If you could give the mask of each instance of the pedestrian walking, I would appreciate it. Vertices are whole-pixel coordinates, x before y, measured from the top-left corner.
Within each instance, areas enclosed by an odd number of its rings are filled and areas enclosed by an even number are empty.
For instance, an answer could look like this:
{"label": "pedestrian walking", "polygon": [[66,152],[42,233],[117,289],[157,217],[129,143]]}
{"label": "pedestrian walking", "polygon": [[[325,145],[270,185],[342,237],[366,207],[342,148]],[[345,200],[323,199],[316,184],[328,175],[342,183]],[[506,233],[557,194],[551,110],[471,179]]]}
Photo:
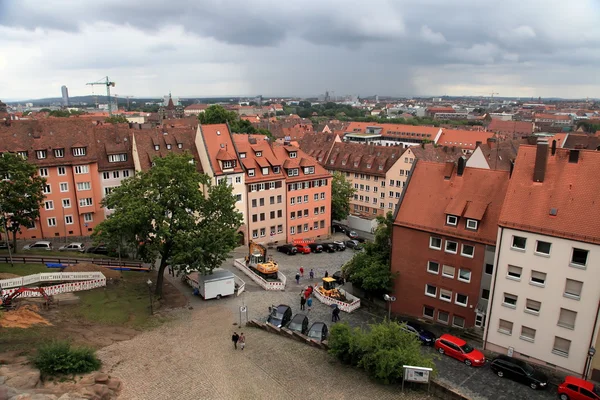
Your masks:
{"label": "pedestrian walking", "polygon": [[309,273],[309,276],[311,280],[314,279],[314,272],[312,268],[311,269]]}
{"label": "pedestrian walking", "polygon": [[296,281],[299,286],[300,283],[300,275],[298,272],[295,277]]}
{"label": "pedestrian walking", "polygon": [[243,351],[245,347],[245,336],[242,331],[239,337],[238,342],[240,345],[241,350]]}
{"label": "pedestrian walking", "polygon": [[299,270],[301,277],[304,277],[304,268],[301,266],[299,269]]}
{"label": "pedestrian walking", "polygon": [[337,306],[333,309],[332,314],[332,322],[336,322],[340,320],[339,314],[340,312],[340,310]]}
{"label": "pedestrian walking", "polygon": [[300,303],[300,308],[301,310],[305,310],[306,298],[303,296],[301,296]]}
{"label": "pedestrian walking", "polygon": [[239,340],[240,337],[239,336],[237,333],[238,332],[234,332],[231,339],[234,345],[234,349],[238,350],[237,349],[237,344]]}
{"label": "pedestrian walking", "polygon": [[306,300],[306,305],[308,306],[308,310],[310,313],[312,306],[312,297],[310,297]]}
{"label": "pedestrian walking", "polygon": [[325,271],[325,275],[324,275],[326,279],[329,275],[328,272],[328,271]]}

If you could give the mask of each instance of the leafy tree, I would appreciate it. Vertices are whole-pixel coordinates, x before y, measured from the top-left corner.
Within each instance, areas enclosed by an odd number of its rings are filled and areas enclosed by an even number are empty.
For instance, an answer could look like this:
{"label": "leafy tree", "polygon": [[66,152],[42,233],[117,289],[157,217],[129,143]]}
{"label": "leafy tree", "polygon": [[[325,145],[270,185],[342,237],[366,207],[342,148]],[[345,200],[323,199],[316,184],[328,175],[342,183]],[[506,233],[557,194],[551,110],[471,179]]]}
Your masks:
{"label": "leafy tree", "polygon": [[113,243],[119,239],[136,250],[146,262],[153,262],[160,257],[156,287],[156,294],[161,297],[164,271],[169,262],[173,265],[188,265],[193,269],[205,273],[219,266],[222,261],[237,244],[236,232],[242,221],[242,217],[235,207],[236,199],[232,194],[231,187],[224,182],[215,186],[208,176],[197,172],[190,155],[170,154],[163,158],[157,157],[153,159],[154,165],[149,171],[144,171],[126,180],[105,198],[103,205],[114,210],[114,213],[96,227],[93,235],[97,241]]}
{"label": "leafy tree", "polygon": [[201,124],[218,124],[231,123],[238,120],[238,116],[236,112],[226,110],[226,109],[219,105],[211,105],[204,112],[199,114],[198,118]]}
{"label": "leafy tree", "polygon": [[126,117],[121,115],[114,115],[105,119],[105,122],[108,123],[114,124],[121,123],[128,123],[128,121]]}
{"label": "leafy tree", "polygon": [[35,165],[29,163],[20,156],[12,153],[4,153],[0,158],[0,177],[7,178],[0,181],[0,207],[4,215],[10,215],[10,219],[8,224],[8,230],[12,232],[13,238],[13,249],[17,252],[16,239],[17,235],[23,226],[32,226],[40,215],[40,209],[44,198],[43,189],[46,183],[46,179],[37,175],[37,169]]}
{"label": "leafy tree", "polygon": [[51,112],[51,109],[47,108],[43,108],[38,111],[40,112]]}
{"label": "leafy tree", "polygon": [[350,214],[350,200],[354,195],[356,191],[351,182],[346,179],[344,174],[336,170],[333,175],[331,191],[332,191],[332,200],[331,204],[332,214],[331,219],[338,221],[343,220]]}

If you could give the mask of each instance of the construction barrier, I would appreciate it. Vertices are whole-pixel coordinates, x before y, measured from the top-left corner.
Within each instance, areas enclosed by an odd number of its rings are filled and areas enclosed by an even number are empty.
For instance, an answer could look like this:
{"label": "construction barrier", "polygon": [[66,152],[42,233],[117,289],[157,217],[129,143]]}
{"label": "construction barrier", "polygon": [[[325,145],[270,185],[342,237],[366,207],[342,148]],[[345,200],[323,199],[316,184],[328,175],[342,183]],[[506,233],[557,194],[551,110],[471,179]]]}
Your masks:
{"label": "construction barrier", "polygon": [[39,273],[15,278],[0,280],[0,289],[6,289],[16,287],[21,287],[43,282],[49,282],[56,281],[60,282],[67,281],[84,281],[106,279],[104,275],[100,272],[54,272],[52,273]]}
{"label": "construction barrier", "polygon": [[286,280],[287,280],[284,274],[279,271],[277,273],[278,281],[274,282],[268,281],[259,276],[246,266],[244,259],[235,259],[234,262],[234,266],[240,270],[261,287],[265,290],[285,290]]}
{"label": "construction barrier", "polygon": [[313,293],[318,300],[323,303],[327,305],[337,304],[340,310],[349,313],[359,308],[360,306],[360,299],[338,288],[338,290],[343,291],[344,296],[348,299],[353,301],[350,303],[343,302],[330,297],[325,296],[322,294],[316,288],[313,291]]}
{"label": "construction barrier", "polygon": [[[106,286],[106,278],[79,282],[72,282],[49,286],[44,286],[43,289],[48,296],[56,295],[57,294],[71,292],[87,290]],[[31,291],[24,291],[21,295],[21,297],[41,297],[42,293]],[[20,289],[18,288],[13,288],[0,291],[0,296],[9,295]]]}

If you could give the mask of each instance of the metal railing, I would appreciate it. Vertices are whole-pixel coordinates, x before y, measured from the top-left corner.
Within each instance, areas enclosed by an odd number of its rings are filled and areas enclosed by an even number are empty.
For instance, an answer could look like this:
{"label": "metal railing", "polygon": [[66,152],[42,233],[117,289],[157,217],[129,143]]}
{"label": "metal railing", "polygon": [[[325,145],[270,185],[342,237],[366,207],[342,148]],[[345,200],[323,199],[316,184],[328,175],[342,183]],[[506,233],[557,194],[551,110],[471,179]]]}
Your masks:
{"label": "metal railing", "polygon": [[[100,265],[113,266],[138,267],[142,267],[149,266],[142,262],[136,261],[121,261],[113,259],[93,258],[77,258],[69,257],[47,256],[12,256],[12,263],[56,263],[68,264],[91,263]],[[10,257],[6,256],[0,256],[0,263],[11,263]]]}

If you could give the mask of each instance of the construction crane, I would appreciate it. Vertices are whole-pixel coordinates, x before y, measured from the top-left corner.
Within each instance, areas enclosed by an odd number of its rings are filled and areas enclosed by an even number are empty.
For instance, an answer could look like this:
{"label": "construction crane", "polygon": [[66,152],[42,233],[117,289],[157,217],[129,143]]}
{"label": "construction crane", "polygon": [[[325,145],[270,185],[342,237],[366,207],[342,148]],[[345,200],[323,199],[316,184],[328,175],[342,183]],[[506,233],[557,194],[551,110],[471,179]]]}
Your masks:
{"label": "construction crane", "polygon": [[494,95],[498,95],[499,93],[492,92],[491,95],[491,101],[492,99],[493,101]]}
{"label": "construction crane", "polygon": [[111,85],[113,87],[115,86],[115,82],[110,81],[109,77],[107,75],[106,77],[96,82],[92,82],[85,84],[87,85],[91,85],[92,87],[96,85],[102,85],[106,86],[107,96],[107,101],[109,116],[113,115],[112,114],[111,100],[110,89]]}

